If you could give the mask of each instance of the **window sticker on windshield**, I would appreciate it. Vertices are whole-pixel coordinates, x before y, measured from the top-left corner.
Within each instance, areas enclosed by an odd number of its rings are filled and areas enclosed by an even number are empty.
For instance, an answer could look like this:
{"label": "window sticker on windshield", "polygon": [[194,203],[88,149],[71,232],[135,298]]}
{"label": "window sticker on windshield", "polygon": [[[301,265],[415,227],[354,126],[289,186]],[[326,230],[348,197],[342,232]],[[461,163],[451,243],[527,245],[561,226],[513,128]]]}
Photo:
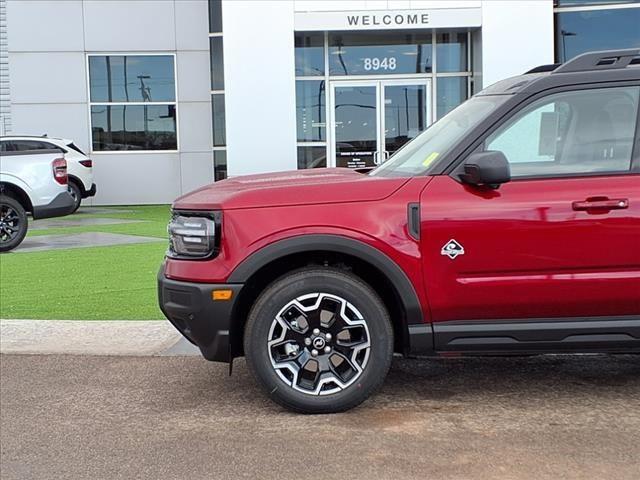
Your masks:
{"label": "window sticker on windshield", "polygon": [[428,166],[435,161],[439,154],[438,152],[433,152],[428,156],[427,156],[425,160],[422,162],[423,166]]}

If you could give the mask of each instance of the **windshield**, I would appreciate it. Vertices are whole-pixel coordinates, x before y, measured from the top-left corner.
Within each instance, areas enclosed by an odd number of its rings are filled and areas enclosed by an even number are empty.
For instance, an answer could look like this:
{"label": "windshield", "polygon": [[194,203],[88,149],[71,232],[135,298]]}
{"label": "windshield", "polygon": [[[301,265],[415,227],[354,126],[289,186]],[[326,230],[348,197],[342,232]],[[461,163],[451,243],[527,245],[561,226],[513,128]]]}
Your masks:
{"label": "windshield", "polygon": [[413,176],[422,174],[439,158],[445,154],[452,148],[473,128],[485,119],[492,112],[508,99],[509,95],[497,95],[495,96],[476,96],[465,102],[450,112],[396,152],[389,160],[372,171],[369,175],[390,176]]}

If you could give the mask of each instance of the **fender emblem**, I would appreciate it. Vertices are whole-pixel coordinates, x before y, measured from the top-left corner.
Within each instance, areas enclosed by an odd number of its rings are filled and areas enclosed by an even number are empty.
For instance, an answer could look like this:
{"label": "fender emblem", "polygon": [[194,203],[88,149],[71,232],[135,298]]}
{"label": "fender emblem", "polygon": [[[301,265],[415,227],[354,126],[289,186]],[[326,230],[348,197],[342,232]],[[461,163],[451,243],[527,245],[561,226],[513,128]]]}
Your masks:
{"label": "fender emblem", "polygon": [[465,250],[464,250],[463,246],[454,239],[451,239],[442,247],[441,251],[441,255],[447,256],[451,259],[455,259],[459,255],[465,254]]}

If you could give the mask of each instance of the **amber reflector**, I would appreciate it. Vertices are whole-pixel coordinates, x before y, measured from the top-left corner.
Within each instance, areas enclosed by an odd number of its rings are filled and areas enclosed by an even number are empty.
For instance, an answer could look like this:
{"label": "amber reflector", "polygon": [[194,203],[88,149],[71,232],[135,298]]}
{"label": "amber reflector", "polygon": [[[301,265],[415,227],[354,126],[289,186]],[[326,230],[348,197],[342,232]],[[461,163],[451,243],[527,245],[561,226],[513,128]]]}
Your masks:
{"label": "amber reflector", "polygon": [[223,301],[230,300],[232,296],[233,292],[233,291],[229,289],[224,289],[226,290],[213,290],[212,293],[212,299],[215,301]]}

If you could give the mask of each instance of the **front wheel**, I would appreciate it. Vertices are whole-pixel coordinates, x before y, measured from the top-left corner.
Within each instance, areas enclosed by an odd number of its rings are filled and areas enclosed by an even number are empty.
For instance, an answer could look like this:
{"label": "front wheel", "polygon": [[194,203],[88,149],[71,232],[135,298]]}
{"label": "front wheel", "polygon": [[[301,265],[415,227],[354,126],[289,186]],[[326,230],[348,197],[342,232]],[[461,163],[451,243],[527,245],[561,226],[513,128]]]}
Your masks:
{"label": "front wheel", "polygon": [[305,413],[329,413],[347,410],[360,404],[381,386],[390,367],[393,351],[393,331],[385,305],[371,287],[354,275],[337,269],[311,267],[287,275],[274,282],[259,296],[248,317],[244,339],[244,349],[248,366],[258,381],[276,402],[294,411]]}
{"label": "front wheel", "polygon": [[26,212],[22,205],[13,198],[5,195],[0,195],[0,252],[8,251],[17,247],[23,240],[27,233],[28,223]]}

